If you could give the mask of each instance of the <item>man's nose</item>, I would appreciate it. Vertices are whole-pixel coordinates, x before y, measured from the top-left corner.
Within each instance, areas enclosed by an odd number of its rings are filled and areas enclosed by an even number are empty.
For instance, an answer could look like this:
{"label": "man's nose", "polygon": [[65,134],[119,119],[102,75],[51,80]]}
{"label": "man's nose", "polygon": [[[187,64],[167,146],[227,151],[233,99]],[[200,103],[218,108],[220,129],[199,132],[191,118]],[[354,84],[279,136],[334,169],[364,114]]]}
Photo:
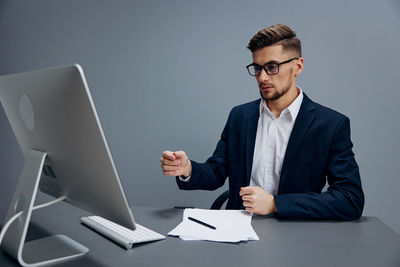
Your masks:
{"label": "man's nose", "polygon": [[264,81],[269,79],[269,76],[266,72],[264,68],[262,68],[260,73],[259,78],[260,81]]}

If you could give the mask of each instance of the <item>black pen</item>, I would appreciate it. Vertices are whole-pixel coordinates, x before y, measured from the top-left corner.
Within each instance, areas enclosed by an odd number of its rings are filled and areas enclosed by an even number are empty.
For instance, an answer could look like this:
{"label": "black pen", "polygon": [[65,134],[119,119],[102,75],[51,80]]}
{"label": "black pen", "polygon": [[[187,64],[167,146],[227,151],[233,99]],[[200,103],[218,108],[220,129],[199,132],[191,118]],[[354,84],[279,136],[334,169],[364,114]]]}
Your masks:
{"label": "black pen", "polygon": [[201,221],[192,217],[188,217],[188,219],[192,221],[202,225],[211,229],[216,230],[216,227]]}
{"label": "black pen", "polygon": [[185,206],[174,206],[175,209],[192,209],[195,207]]}

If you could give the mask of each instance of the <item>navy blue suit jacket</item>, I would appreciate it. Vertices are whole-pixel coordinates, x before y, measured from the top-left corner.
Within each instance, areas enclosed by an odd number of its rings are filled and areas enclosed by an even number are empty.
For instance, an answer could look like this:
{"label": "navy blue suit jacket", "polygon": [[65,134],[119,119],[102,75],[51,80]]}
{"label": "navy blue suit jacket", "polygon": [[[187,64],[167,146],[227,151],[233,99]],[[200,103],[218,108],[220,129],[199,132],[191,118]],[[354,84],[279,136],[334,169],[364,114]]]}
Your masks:
{"label": "navy blue suit jacket", "polygon": [[[358,166],[354,158],[350,136],[350,121],[346,116],[313,102],[305,94],[289,140],[282,168],[278,191],[275,200],[278,218],[331,219],[351,220],[359,218],[362,214],[364,203],[364,195],[362,190]],[[240,187],[249,186],[259,113],[260,99],[255,101],[235,107],[231,111],[220,139],[212,156],[204,163],[199,163],[192,161],[192,172],[189,182],[177,181],[179,188],[188,190],[197,189],[213,190],[222,186],[228,176],[230,194],[226,209],[243,209],[242,200],[239,195]],[[327,180],[329,186],[327,191],[322,192]]]}

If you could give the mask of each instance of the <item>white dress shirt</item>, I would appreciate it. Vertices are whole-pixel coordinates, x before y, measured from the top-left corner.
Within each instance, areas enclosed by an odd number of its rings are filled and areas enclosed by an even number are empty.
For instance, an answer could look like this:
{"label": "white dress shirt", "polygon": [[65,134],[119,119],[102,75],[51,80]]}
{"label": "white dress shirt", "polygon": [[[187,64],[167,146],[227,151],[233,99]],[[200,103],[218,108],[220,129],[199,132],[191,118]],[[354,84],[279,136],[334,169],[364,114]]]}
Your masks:
{"label": "white dress shirt", "polygon": [[[303,99],[303,93],[300,87],[297,87],[300,93],[294,101],[285,109],[281,113],[279,117],[276,117],[269,109],[265,101],[263,99],[260,103],[260,114],[258,122],[253,161],[250,183],[251,186],[258,186],[270,193],[276,195],[278,190],[279,183],[282,166],[288,142],[298,113]],[[179,176],[179,180],[188,182],[191,176],[186,178],[183,176]]]}
{"label": "white dress shirt", "polygon": [[265,101],[263,99],[260,103],[260,115],[258,121],[252,169],[250,183],[251,186],[258,186],[262,188],[266,191],[274,195],[277,195],[282,166],[285,155],[288,142],[298,113],[303,99],[303,93],[301,88],[297,87],[300,93],[294,101],[285,109],[281,113],[279,117],[276,117],[269,109]]}

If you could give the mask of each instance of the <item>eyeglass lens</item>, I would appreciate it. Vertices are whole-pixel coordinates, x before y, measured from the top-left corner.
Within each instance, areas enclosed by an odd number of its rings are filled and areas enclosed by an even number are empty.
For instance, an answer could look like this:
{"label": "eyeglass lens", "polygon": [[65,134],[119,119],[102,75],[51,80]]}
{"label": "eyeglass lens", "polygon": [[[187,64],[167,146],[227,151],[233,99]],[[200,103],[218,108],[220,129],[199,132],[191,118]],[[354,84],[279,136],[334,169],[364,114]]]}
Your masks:
{"label": "eyeglass lens", "polygon": [[[277,74],[279,70],[279,68],[277,64],[272,63],[270,64],[265,65],[265,68],[268,74]],[[255,75],[257,76],[261,74],[261,71],[263,67],[258,65],[251,65],[249,68],[250,73],[251,75]]]}

